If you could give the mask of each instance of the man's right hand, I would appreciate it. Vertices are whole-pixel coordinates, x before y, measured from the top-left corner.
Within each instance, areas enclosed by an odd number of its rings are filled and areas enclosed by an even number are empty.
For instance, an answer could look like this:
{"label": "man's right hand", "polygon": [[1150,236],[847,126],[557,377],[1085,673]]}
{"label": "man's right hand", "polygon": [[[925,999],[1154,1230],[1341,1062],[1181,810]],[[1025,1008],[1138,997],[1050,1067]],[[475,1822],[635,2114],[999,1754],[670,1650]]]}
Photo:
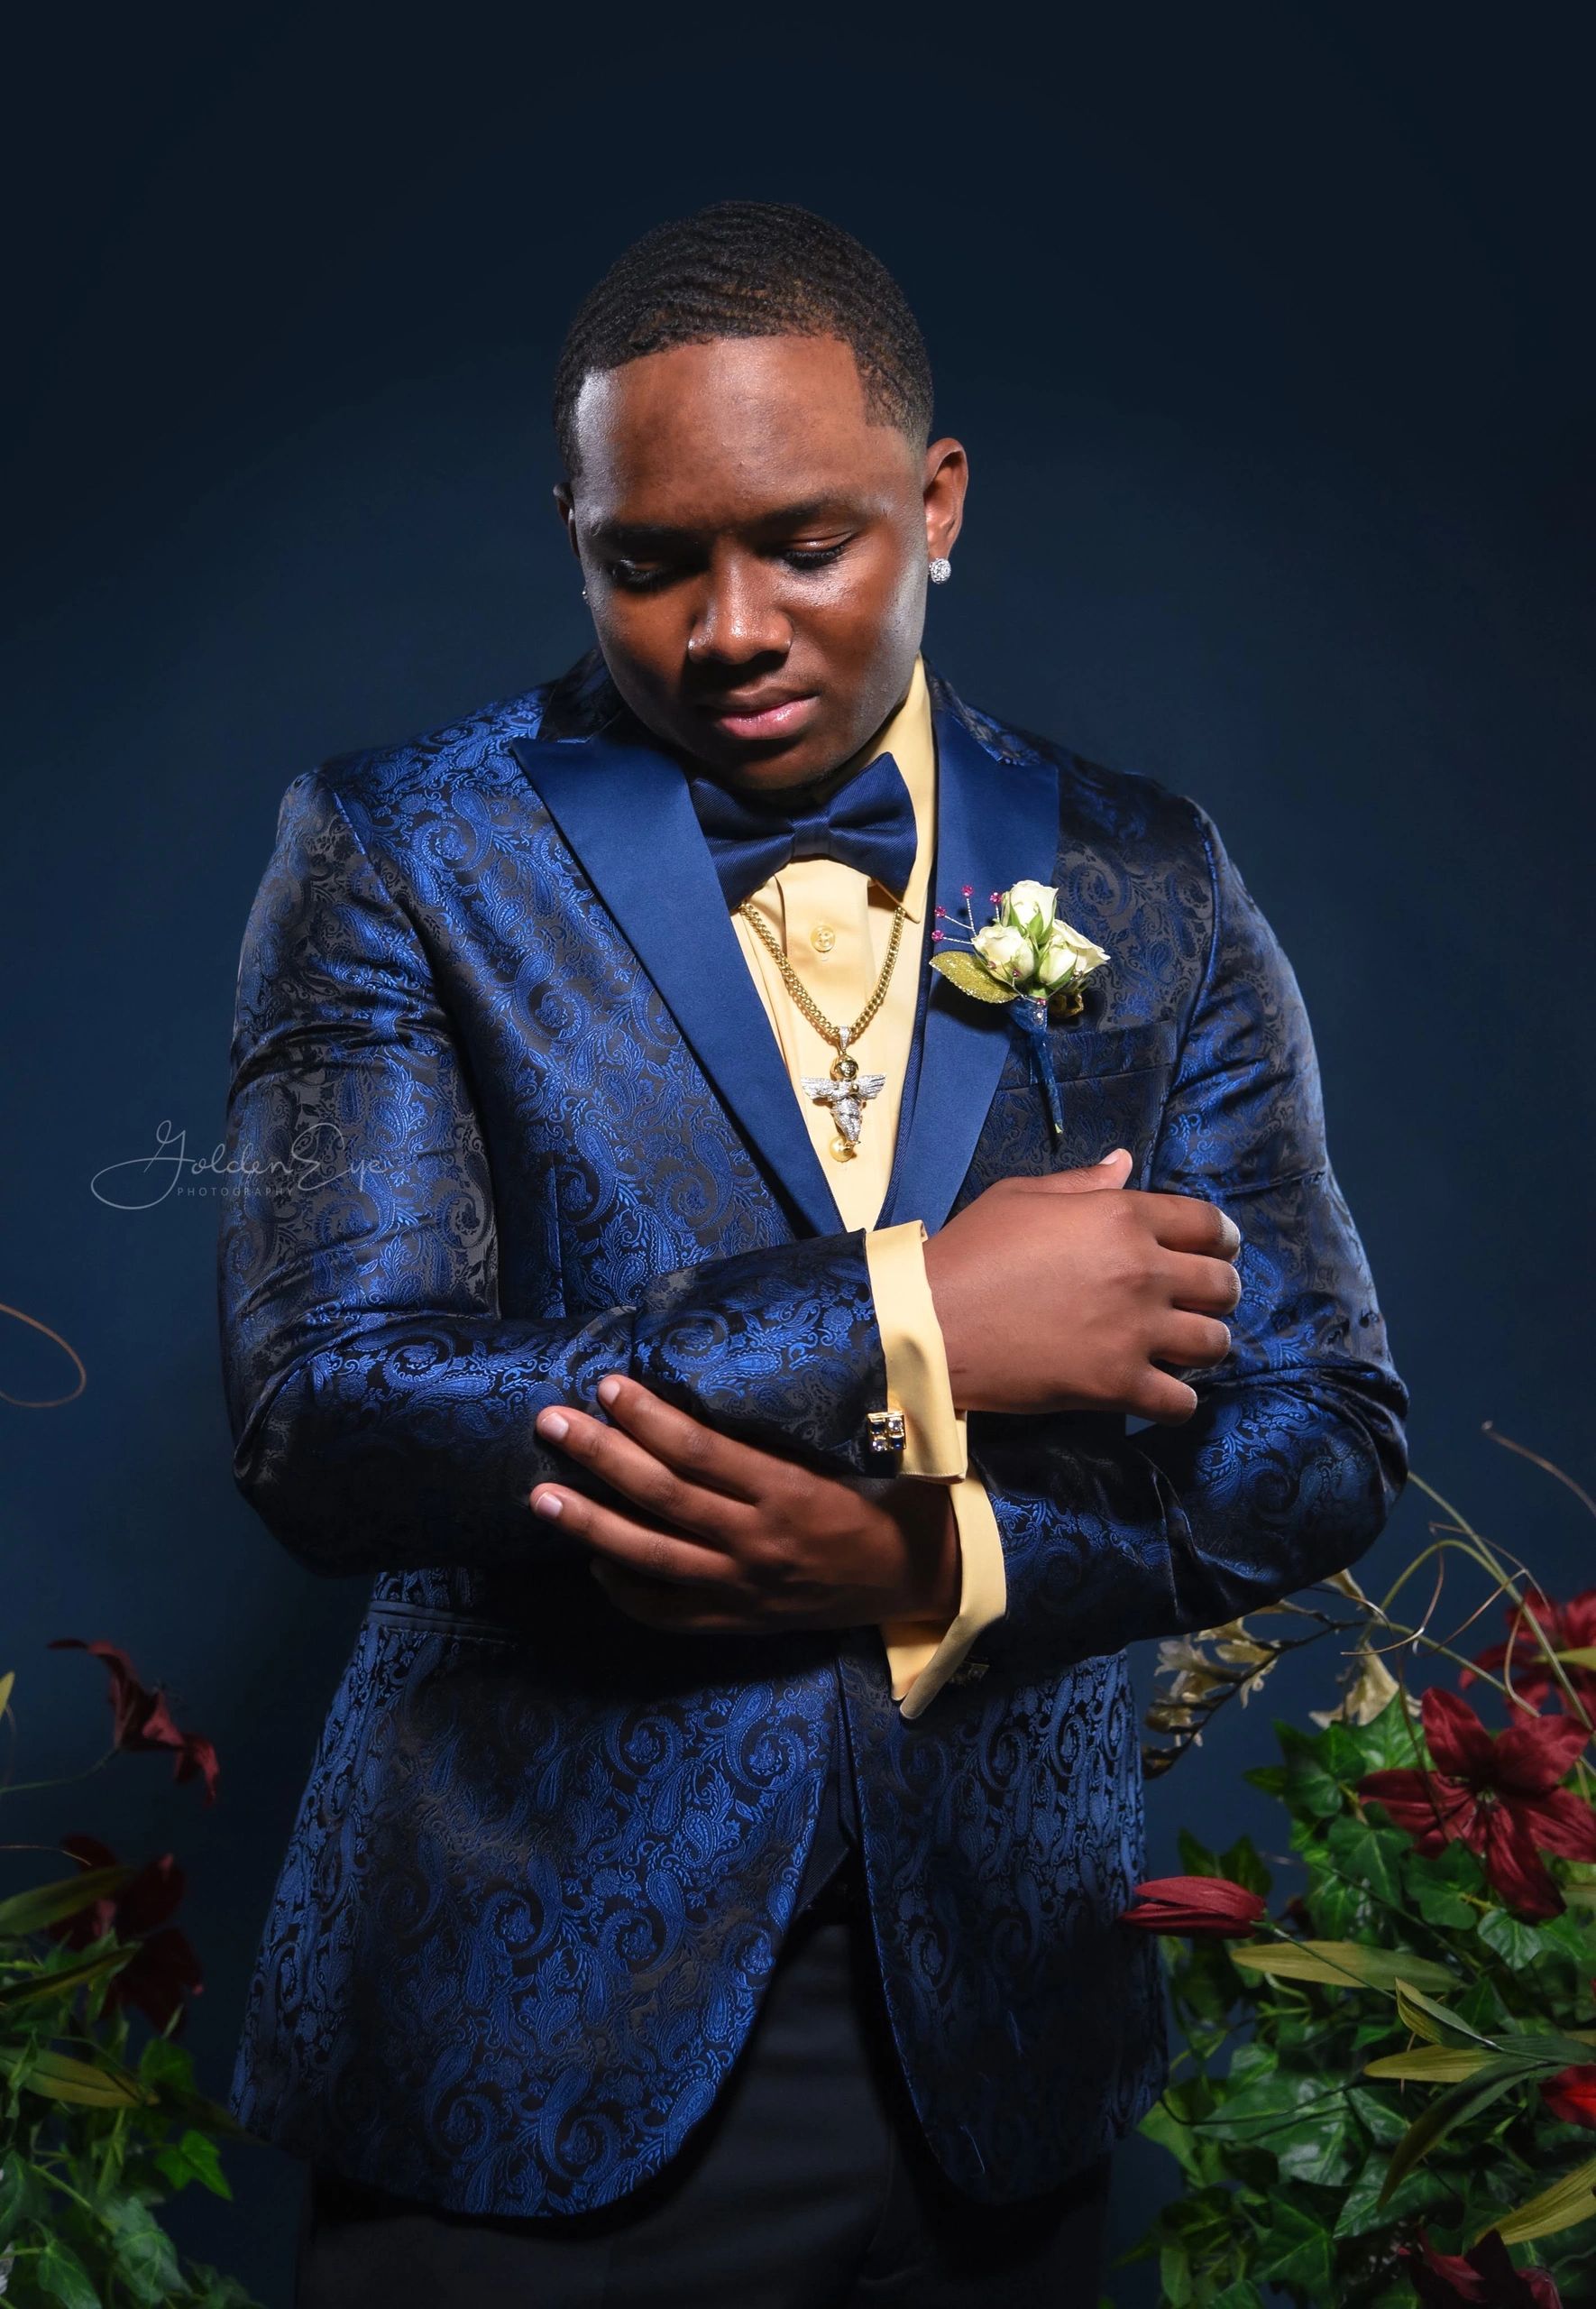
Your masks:
{"label": "man's right hand", "polygon": [[946,1347],[954,1402],[962,1410],[1033,1413],[1061,1410],[1123,1412],[1160,1423],[1178,1425],[1196,1411],[1197,1393],[1157,1365],[1205,1369],[1220,1364],[1231,1349],[1227,1316],[1242,1295],[1235,1265],[1242,1240],[1234,1222],[1215,1205],[1196,1197],[1125,1189],[1132,1156],[1120,1148],[1096,1165],[1069,1172],[1002,1181],[979,1196],[926,1243],[926,1271]]}

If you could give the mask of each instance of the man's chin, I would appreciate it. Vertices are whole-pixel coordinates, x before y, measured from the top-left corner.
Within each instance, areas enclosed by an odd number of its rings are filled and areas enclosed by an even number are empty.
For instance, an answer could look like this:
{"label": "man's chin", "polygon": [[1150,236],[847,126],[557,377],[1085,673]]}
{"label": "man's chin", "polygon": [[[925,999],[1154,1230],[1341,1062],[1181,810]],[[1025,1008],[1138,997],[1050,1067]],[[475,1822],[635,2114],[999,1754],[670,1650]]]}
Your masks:
{"label": "man's chin", "polygon": [[774,794],[817,783],[840,766],[856,749],[840,742],[828,743],[824,736],[811,728],[800,741],[739,741],[729,738],[711,724],[701,722],[685,742],[677,741],[681,750],[723,785],[748,792]]}

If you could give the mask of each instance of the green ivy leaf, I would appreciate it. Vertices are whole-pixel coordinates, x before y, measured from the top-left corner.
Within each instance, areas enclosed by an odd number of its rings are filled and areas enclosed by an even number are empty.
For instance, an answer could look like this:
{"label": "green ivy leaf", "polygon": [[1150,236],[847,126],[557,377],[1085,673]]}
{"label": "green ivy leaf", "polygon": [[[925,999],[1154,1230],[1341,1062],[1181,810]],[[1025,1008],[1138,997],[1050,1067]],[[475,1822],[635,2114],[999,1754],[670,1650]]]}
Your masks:
{"label": "green ivy leaf", "polygon": [[1242,1774],[1244,1780],[1271,1798],[1285,1799],[1289,1778],[1286,1766],[1270,1764],[1249,1769]]}
{"label": "green ivy leaf", "polygon": [[197,2181],[212,2193],[228,2200],[234,2194],[222,2168],[216,2144],[206,2135],[192,2128],[160,2151],[152,2161],[178,2191],[192,2181]]}
{"label": "green ivy leaf", "polygon": [[1254,2260],[1255,2274],[1263,2280],[1285,2287],[1300,2288],[1312,2302],[1327,2304],[1335,2299],[1333,2240],[1329,2230],[1312,2212],[1284,2196],[1270,2201],[1269,2228],[1261,2235]]}
{"label": "green ivy leaf", "polygon": [[1403,1890],[1401,1864],[1408,1840],[1397,1830],[1377,1827],[1369,1821],[1344,1816],[1331,1821],[1325,1834],[1331,1863],[1345,1876],[1368,1888],[1380,1900],[1394,1907],[1401,1905]]}
{"label": "green ivy leaf", "polygon": [[1315,1930],[1315,1937],[1334,1940],[1354,1939],[1369,1929],[1375,1918],[1374,1903],[1362,1884],[1325,1871],[1321,1861],[1325,1850],[1322,1840],[1316,1840],[1315,1851],[1307,1856],[1311,1880],[1306,1900]]}
{"label": "green ivy leaf", "polygon": [[1161,2247],[1159,2255],[1160,2300],[1170,2309],[1191,2309],[1195,2299],[1195,2277],[1192,2256],[1183,2241]]}
{"label": "green ivy leaf", "polygon": [[1347,1733],[1355,1754],[1355,1765],[1347,1777],[1359,1778],[1376,1770],[1417,1767],[1426,1756],[1422,1734],[1411,1722],[1399,1694],[1392,1698],[1376,1718],[1367,1725],[1341,1727]]}
{"label": "green ivy leaf", "polygon": [[1339,1783],[1354,1785],[1367,1769],[1360,1729],[1334,1719],[1316,1737],[1323,1768]]}
{"label": "green ivy leaf", "polygon": [[1378,2152],[1368,2158],[1345,2197],[1334,2228],[1336,2239],[1355,2238],[1427,2214],[1454,2194],[1449,2183],[1440,2175],[1422,2166],[1408,2174],[1386,2205],[1380,2205],[1380,2194],[1385,2176],[1387,2157]]}
{"label": "green ivy leaf", "polygon": [[1432,1858],[1409,1851],[1405,1856],[1402,1872],[1406,1901],[1428,1923],[1449,1929],[1472,1930],[1481,1911],[1464,1894],[1480,1895],[1483,1881],[1479,1863],[1463,1844],[1454,1841]]}
{"label": "green ivy leaf", "polygon": [[116,2271],[136,2300],[153,2309],[183,2288],[184,2281],[176,2249],[145,2202],[133,2195],[103,2200],[98,2210],[113,2240]]}
{"label": "green ivy leaf", "polygon": [[1476,1928],[1480,1938],[1516,1973],[1531,1969],[1542,1951],[1536,1928],[1500,1909],[1492,1908],[1481,1914]]}
{"label": "green ivy leaf", "polygon": [[32,2266],[33,2282],[40,2290],[65,2305],[65,2309],[101,2309],[100,2295],[79,2258],[60,2237],[48,2237]]}
{"label": "green ivy leaf", "polygon": [[0,2173],[0,2249],[13,2241],[33,2210],[41,2194],[32,2169],[14,2146],[7,2146]]}
{"label": "green ivy leaf", "polygon": [[1216,2145],[1207,2134],[1196,2132],[1169,2103],[1170,2095],[1167,2092],[1163,2099],[1154,2103],[1139,2122],[1138,2131],[1173,2156],[1189,2180],[1200,2188],[1224,2177]]}
{"label": "green ivy leaf", "polygon": [[1223,2023],[1252,1983],[1237,1975],[1224,1945],[1215,1939],[1204,1942],[1193,1941],[1177,1973],[1174,1985],[1183,2023],[1188,2026],[1193,2019],[1216,2024]]}
{"label": "green ivy leaf", "polygon": [[1393,2148],[1406,2131],[1406,2120],[1398,2109],[1385,2097],[1356,2084],[1349,2090],[1348,2100],[1361,2124],[1379,2148]]}
{"label": "green ivy leaf", "polygon": [[196,2088],[192,2056],[164,2036],[151,2036],[145,2044],[139,2064],[139,2072],[143,2081],[160,2089],[190,2093]]}
{"label": "green ivy leaf", "polygon": [[1232,1844],[1219,1857],[1218,1873],[1257,1895],[1267,1897],[1272,1891],[1272,1877],[1249,1837],[1243,1835]]}
{"label": "green ivy leaf", "polygon": [[1206,2129],[1211,2137],[1271,2156],[1282,2178],[1327,2186],[1340,2180],[1350,2167],[1348,2139],[1352,2119],[1345,2098],[1317,2064],[1291,2068],[1280,2065],[1270,2048],[1255,2041],[1239,2052]]}
{"label": "green ivy leaf", "polygon": [[1340,1783],[1325,1760],[1328,1732],[1316,1740],[1283,1720],[1274,1727],[1285,1758],[1286,1782],[1282,1792],[1284,1801],[1294,1813],[1314,1820],[1328,1818],[1342,1812],[1345,1799]]}
{"label": "green ivy leaf", "polygon": [[1188,1829],[1182,1827],[1178,1833],[1178,1848],[1185,1873],[1200,1876],[1215,1877],[1224,1873],[1217,1855]]}
{"label": "green ivy leaf", "polygon": [[259,2309],[248,2289],[234,2277],[222,2275],[207,2264],[190,2264],[189,2276],[190,2290],[188,2309]]}
{"label": "green ivy leaf", "polygon": [[1453,2009],[1455,2021],[1474,2032],[1493,2038],[1514,2024],[1495,1985],[1489,1978],[1481,1978],[1456,2001]]}
{"label": "green ivy leaf", "polygon": [[1546,1949],[1565,1957],[1583,1976],[1596,1963],[1596,1919],[1570,1912],[1551,1918],[1538,1927],[1543,1945]]}

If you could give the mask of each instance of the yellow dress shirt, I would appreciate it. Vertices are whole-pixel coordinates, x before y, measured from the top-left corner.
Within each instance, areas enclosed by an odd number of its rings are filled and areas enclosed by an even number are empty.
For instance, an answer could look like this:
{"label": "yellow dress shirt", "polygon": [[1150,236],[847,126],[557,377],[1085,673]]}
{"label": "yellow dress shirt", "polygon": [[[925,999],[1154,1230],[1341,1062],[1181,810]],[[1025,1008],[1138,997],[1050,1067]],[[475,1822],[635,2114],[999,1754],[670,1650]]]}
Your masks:
{"label": "yellow dress shirt", "polygon": [[[922,661],[918,656],[905,699],[851,765],[861,769],[884,750],[897,761],[913,801],[917,842],[899,954],[883,1004],[856,1046],[862,1072],[885,1074],[885,1088],[866,1105],[857,1152],[844,1162],[831,1153],[836,1127],[828,1106],[803,1094],[801,1076],[827,1076],[837,1053],[797,1008],[771,953],[740,914],[731,919],[847,1230],[865,1229],[867,1261],[884,1348],[889,1405],[905,1416],[904,1475],[949,1484],[961,1550],[960,1604],[953,1622],[895,1622],[883,1627],[894,1697],[906,1718],[919,1715],[964,1659],[975,1639],[1007,1608],[1002,1545],[989,1500],[979,1479],[968,1474],[964,1420],[953,1404],[945,1349],[923,1265],[924,1228],[918,1220],[883,1229],[875,1227],[890,1177],[915,1017],[935,839],[936,770],[934,730]],[[894,897],[860,871],[830,860],[792,861],[749,898],[824,1017],[848,1025],[867,1003],[886,957]]]}

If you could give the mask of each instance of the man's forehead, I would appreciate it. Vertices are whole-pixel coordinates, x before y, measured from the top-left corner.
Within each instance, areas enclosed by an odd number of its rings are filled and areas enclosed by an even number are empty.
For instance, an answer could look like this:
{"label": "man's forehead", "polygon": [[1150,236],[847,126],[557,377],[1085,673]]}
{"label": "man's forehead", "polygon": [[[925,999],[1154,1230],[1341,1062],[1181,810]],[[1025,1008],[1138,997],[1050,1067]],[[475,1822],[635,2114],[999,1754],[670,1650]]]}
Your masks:
{"label": "man's forehead", "polygon": [[895,494],[914,458],[903,432],[868,413],[851,349],[836,339],[781,338],[713,341],[641,357],[615,370],[592,373],[582,382],[574,414],[581,472],[575,492],[586,521],[740,527],[820,500],[834,499],[857,510],[858,498]]}

